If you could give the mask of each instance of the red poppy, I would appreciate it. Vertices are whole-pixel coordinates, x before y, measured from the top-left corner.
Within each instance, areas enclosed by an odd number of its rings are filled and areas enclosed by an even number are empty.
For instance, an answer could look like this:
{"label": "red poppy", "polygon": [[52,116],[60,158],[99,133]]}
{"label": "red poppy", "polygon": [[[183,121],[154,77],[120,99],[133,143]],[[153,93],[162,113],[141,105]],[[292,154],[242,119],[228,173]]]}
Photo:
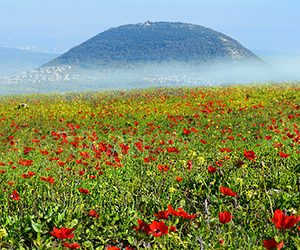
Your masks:
{"label": "red poppy", "polygon": [[189,170],[191,170],[193,165],[191,160],[189,160],[187,164],[188,171]]}
{"label": "red poppy", "polygon": [[80,249],[80,245],[77,243],[66,243],[66,241],[63,245],[63,246],[68,248],[71,249]]}
{"label": "red poppy", "polygon": [[168,219],[168,218],[170,214],[169,210],[162,210],[164,211],[160,211],[156,214],[153,215],[155,216],[159,219]]}
{"label": "red poppy", "polygon": [[25,179],[28,178],[29,178],[35,175],[35,173],[31,171],[28,171],[27,175],[26,173],[22,174],[21,173],[21,177]]}
{"label": "red poppy", "polygon": [[244,151],[244,157],[252,161],[255,161],[256,156],[254,151],[250,150],[249,151],[245,150]]}
{"label": "red poppy", "polygon": [[138,143],[135,143],[136,148],[141,152],[143,152],[144,151],[143,146],[141,142],[136,142]]}
{"label": "red poppy", "polygon": [[90,210],[89,212],[89,216],[96,218],[99,218],[99,214],[94,210]]}
{"label": "red poppy", "polygon": [[279,154],[280,157],[284,158],[288,158],[290,155],[291,154],[284,153],[280,151]]}
{"label": "red poppy", "polygon": [[175,147],[171,147],[167,148],[167,150],[169,153],[173,153],[171,152],[178,154],[179,152],[179,150]]}
{"label": "red poppy", "polygon": [[160,237],[165,234],[168,234],[168,227],[163,221],[159,222],[157,221],[153,221],[149,226],[150,231],[149,234],[153,234],[154,237]]}
{"label": "red poppy", "polygon": [[23,149],[24,154],[26,155],[30,153],[30,151],[35,150],[35,148],[28,147],[24,146]]}
{"label": "red poppy", "polygon": [[125,249],[126,250],[135,250],[135,248],[130,246],[126,246]]}
{"label": "red poppy", "polygon": [[109,246],[111,247],[107,247],[106,250],[121,250],[121,249],[115,246]]}
{"label": "red poppy", "polygon": [[66,162],[58,161],[58,163],[57,161],[58,165],[63,166],[67,163]]}
{"label": "red poppy", "polygon": [[217,168],[210,166],[208,166],[208,172],[212,174],[216,172],[217,170]]}
{"label": "red poppy", "polygon": [[170,232],[176,232],[177,230],[176,226],[170,226],[169,229]]}
{"label": "red poppy", "polygon": [[178,210],[176,210],[170,205],[168,205],[168,210],[171,215],[184,218],[187,219],[195,219],[197,216],[197,214],[189,214],[185,212],[182,208],[178,208]]}
{"label": "red poppy", "polygon": [[20,159],[19,162],[20,165],[25,166],[31,166],[33,161],[33,160]]}
{"label": "red poppy", "polygon": [[79,188],[80,193],[87,194],[89,194],[90,193],[88,189],[83,188]]}
{"label": "red poppy", "polygon": [[166,165],[158,165],[158,170],[162,172],[167,172],[169,169],[170,168]]}
{"label": "red poppy", "polygon": [[207,144],[207,141],[202,139],[200,139],[200,142],[203,144]]}
{"label": "red poppy", "polygon": [[135,248],[131,246],[127,246],[126,245],[125,250],[135,250]]}
{"label": "red poppy", "polygon": [[11,195],[10,198],[14,200],[20,200],[20,198],[19,193],[15,190],[13,190]]}
{"label": "red poppy", "polygon": [[57,155],[61,154],[64,150],[61,148],[59,148],[55,151],[54,151]]}
{"label": "red poppy", "polygon": [[282,249],[283,245],[284,247],[284,242],[282,241],[278,243],[276,242],[274,238],[266,240],[263,241],[263,243],[264,247],[269,250],[277,249],[278,250]]}
{"label": "red poppy", "polygon": [[188,129],[184,128],[183,131],[183,132],[185,135],[189,135],[192,131]]}
{"label": "red poppy", "polygon": [[50,232],[51,235],[60,239],[69,239],[74,238],[74,234],[71,233],[74,231],[74,228],[61,228],[59,229],[54,227],[53,229],[54,230]]}
{"label": "red poppy", "polygon": [[283,146],[283,144],[279,142],[274,142],[274,146],[275,148],[279,148]]}
{"label": "red poppy", "polygon": [[283,230],[292,228],[293,226],[297,224],[298,220],[298,217],[293,215],[289,216],[286,216],[280,209],[276,209],[274,213],[274,216],[271,220],[274,224],[279,230]]}
{"label": "red poppy", "polygon": [[178,216],[186,219],[190,219],[192,220],[196,218],[197,216],[197,214],[189,214],[185,212],[182,208],[178,208]]}
{"label": "red poppy", "polygon": [[224,195],[227,196],[236,197],[237,195],[237,193],[236,193],[231,189],[230,188],[221,186],[220,188],[220,192]]}
{"label": "red poppy", "polygon": [[177,175],[176,180],[179,182],[183,181],[183,178],[178,176]]}
{"label": "red poppy", "polygon": [[219,221],[223,224],[229,223],[232,219],[233,218],[232,214],[226,211],[222,212],[220,212],[219,215]]}
{"label": "red poppy", "polygon": [[122,143],[121,142],[120,146],[122,150],[122,154],[125,155],[127,154],[130,148],[129,146]]}
{"label": "red poppy", "polygon": [[80,175],[84,175],[85,173],[85,171],[83,170],[81,170],[77,173]]}
{"label": "red poppy", "polygon": [[88,152],[79,152],[82,157],[83,158],[87,159],[91,157],[90,156]]}
{"label": "red poppy", "polygon": [[149,225],[147,224],[142,220],[138,220],[138,226],[133,226],[133,229],[137,231],[141,231],[146,233],[149,234],[150,230]]}
{"label": "red poppy", "polygon": [[216,161],[216,165],[219,167],[222,167],[223,165],[223,164],[222,160],[218,160],[220,161]]}
{"label": "red poppy", "polygon": [[173,140],[169,140],[168,142],[170,145],[174,144],[174,141]]}
{"label": "red poppy", "polygon": [[41,180],[48,182],[52,184],[55,182],[54,178],[50,176],[46,177],[40,177]]}
{"label": "red poppy", "polygon": [[178,216],[179,212],[178,214],[178,210],[177,212],[171,205],[168,205],[168,210],[170,214],[174,216]]}
{"label": "red poppy", "polygon": [[228,153],[233,151],[229,148],[220,148],[220,150],[219,148],[220,152],[227,152]]}

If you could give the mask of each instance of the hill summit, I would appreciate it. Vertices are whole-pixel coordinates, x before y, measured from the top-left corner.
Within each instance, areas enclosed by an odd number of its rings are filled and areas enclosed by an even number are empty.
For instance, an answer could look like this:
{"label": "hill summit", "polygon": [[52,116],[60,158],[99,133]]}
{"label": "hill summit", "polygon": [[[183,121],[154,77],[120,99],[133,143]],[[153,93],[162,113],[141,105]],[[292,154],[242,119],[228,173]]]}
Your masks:
{"label": "hill summit", "polygon": [[106,65],[118,63],[161,62],[172,62],[176,61],[193,62],[209,62],[218,60],[235,62],[244,60],[261,61],[256,55],[235,40],[221,33],[205,27],[198,25],[176,22],[152,22],[148,21],[144,23],[124,25],[115,28],[111,28],[97,35],[77,46],[46,64],[43,66],[75,65],[80,66],[89,66]]}

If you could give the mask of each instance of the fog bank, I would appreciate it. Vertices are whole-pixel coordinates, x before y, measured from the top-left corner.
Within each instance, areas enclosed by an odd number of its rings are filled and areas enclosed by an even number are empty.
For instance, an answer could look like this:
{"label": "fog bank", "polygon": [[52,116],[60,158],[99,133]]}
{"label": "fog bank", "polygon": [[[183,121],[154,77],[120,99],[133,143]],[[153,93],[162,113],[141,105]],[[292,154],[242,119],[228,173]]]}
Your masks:
{"label": "fog bank", "polygon": [[293,81],[300,81],[300,56],[289,58],[273,58],[265,63],[250,62],[236,63],[228,63],[198,64],[178,62],[158,63],[118,64],[95,68],[84,68],[76,66],[64,66],[44,68],[28,71],[13,77],[0,77],[0,95],[34,93],[51,93],[55,92],[59,93],[85,91],[94,91],[114,89],[125,89],[155,87],[170,86],[207,86],[237,84],[263,83]]}

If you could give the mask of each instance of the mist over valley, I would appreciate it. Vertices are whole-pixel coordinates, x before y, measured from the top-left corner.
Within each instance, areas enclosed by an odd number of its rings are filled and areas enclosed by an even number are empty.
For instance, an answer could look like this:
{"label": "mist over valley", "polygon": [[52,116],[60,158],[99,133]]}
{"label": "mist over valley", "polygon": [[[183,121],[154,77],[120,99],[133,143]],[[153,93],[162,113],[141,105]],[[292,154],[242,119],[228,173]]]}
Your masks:
{"label": "mist over valley", "polygon": [[0,95],[12,94],[62,92],[94,91],[110,89],[125,89],[170,86],[201,86],[296,81],[300,79],[300,55],[266,51],[251,51],[230,37],[208,28],[198,25],[176,22],[148,22],[143,23],[124,25],[104,31],[73,48],[59,56],[54,54],[40,53],[6,48],[0,49]]}

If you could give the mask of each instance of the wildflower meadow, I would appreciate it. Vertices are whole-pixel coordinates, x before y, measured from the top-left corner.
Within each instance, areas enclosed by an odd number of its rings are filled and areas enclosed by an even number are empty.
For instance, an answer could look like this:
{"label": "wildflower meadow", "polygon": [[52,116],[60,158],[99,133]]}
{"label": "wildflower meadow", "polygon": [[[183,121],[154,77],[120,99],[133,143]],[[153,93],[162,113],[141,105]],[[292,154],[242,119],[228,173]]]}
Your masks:
{"label": "wildflower meadow", "polygon": [[164,88],[110,92],[12,96],[0,97],[0,176],[1,180],[0,203],[0,249],[7,249],[218,249],[300,249],[300,84],[283,84],[279,85],[265,85],[186,88]]}

